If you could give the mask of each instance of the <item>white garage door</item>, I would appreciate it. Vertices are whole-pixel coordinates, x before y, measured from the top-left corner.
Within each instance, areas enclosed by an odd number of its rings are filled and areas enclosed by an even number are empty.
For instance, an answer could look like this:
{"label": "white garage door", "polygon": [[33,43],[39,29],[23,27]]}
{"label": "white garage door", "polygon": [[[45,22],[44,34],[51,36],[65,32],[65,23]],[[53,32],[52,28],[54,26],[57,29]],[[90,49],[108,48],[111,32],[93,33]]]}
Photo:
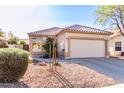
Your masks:
{"label": "white garage door", "polygon": [[76,58],[91,57],[105,57],[105,41],[103,40],[90,40],[76,39],[71,39],[70,45],[71,43],[70,48],[70,57],[72,58]]}

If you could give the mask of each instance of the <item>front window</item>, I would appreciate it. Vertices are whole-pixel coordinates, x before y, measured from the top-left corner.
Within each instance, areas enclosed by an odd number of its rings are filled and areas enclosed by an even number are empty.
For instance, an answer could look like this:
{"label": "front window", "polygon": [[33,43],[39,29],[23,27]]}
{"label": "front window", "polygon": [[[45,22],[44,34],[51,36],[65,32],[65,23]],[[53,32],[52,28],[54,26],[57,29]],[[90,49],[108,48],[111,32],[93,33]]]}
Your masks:
{"label": "front window", "polygon": [[115,51],[121,51],[121,42],[115,42]]}
{"label": "front window", "polygon": [[46,43],[47,39],[47,37],[43,37],[43,43]]}
{"label": "front window", "polygon": [[32,51],[35,52],[41,52],[42,50],[42,38],[33,38],[32,41]]}

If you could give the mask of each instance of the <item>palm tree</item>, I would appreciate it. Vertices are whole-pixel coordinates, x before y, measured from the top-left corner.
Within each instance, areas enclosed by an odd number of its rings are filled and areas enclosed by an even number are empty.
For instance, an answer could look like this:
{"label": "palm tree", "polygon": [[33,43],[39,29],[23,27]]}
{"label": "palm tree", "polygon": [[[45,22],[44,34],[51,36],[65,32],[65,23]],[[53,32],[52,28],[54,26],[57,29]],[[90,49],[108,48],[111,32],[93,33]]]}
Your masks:
{"label": "palm tree", "polygon": [[3,37],[4,36],[4,32],[1,32],[0,30],[0,37]]}
{"label": "palm tree", "polygon": [[8,39],[8,43],[14,45],[12,44],[17,44],[18,40],[18,38],[17,37],[13,37],[15,38],[11,38],[9,41]]}
{"label": "palm tree", "polygon": [[0,27],[0,48],[7,48],[8,47],[8,43],[4,37],[4,33]]}
{"label": "palm tree", "polygon": [[3,37],[4,35],[4,33],[0,27],[0,37]]}

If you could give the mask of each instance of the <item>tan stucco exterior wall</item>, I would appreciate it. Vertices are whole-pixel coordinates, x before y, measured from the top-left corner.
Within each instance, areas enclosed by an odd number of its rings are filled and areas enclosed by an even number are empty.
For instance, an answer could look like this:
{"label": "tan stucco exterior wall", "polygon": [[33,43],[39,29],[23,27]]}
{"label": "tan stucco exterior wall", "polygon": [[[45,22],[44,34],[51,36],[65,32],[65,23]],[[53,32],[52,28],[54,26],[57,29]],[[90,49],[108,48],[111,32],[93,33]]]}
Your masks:
{"label": "tan stucco exterior wall", "polygon": [[124,39],[122,35],[120,34],[121,35],[117,35],[113,37],[110,37],[109,40],[109,51],[111,56],[120,56],[121,55],[121,51],[115,51],[115,42],[121,41],[122,43],[122,51],[124,51],[124,46],[123,48],[124,44]]}
{"label": "tan stucco exterior wall", "polygon": [[66,36],[65,38],[65,33],[62,34],[57,37],[58,38],[57,41],[57,51],[59,56],[64,56],[63,51],[64,48],[65,50],[65,44],[66,38],[65,40]]}
{"label": "tan stucco exterior wall", "polygon": [[[67,58],[71,57],[70,56],[70,52],[69,54],[70,50],[70,46],[71,48],[70,44],[70,40],[73,39],[86,39],[93,40],[91,39],[98,40],[105,40],[105,44],[106,42],[105,47],[106,45],[105,50],[107,50],[108,46],[109,48],[107,41],[108,43],[108,35],[93,34],[89,34],[77,33],[72,33],[66,32],[64,33],[63,33],[57,36],[58,40],[57,38],[57,48],[58,54],[66,57]],[[36,37],[32,36],[30,37],[29,38],[29,44],[30,42],[29,46],[30,44],[29,50],[30,48],[30,53],[33,55],[43,54],[40,52],[36,53],[35,51],[35,54],[32,50],[32,38],[40,38],[43,36],[34,36]],[[64,49],[64,53],[63,51]]]}
{"label": "tan stucco exterior wall", "polygon": [[[57,37],[59,37],[58,40],[58,51],[61,53],[62,52],[60,47],[62,47],[65,49],[65,56],[66,58],[70,57],[69,53],[70,49],[69,51],[70,47],[69,49],[70,45],[70,43],[69,45],[70,41],[71,38],[76,38],[81,39],[79,38],[84,39],[89,39],[93,40],[91,39],[102,40],[106,40],[108,43],[108,35],[92,34],[88,34],[76,33],[70,33],[66,32],[63,34],[61,34]],[[61,43],[65,43],[63,44],[62,45],[64,46],[61,46]],[[108,44],[105,45],[108,46]],[[59,43],[60,43],[60,44],[59,45]],[[107,48],[106,47],[106,49],[107,49]]]}

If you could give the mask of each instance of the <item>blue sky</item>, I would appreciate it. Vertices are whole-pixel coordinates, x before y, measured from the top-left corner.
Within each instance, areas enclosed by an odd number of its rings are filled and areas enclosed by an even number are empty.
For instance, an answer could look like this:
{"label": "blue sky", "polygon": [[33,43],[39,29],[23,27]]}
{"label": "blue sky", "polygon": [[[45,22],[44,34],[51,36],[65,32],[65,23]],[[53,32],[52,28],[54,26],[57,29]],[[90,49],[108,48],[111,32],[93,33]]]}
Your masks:
{"label": "blue sky", "polygon": [[97,6],[89,6],[85,5],[79,6],[80,5],[71,6],[67,5],[69,6],[60,5],[62,6],[57,5],[59,6],[0,6],[0,28],[2,28],[7,34],[10,30],[11,31],[15,34],[14,35],[20,38],[28,38],[28,37],[27,33],[30,32],[38,30],[56,26],[61,27],[69,26],[75,24],[79,24],[88,26],[93,27],[100,28],[101,26],[97,24],[93,24],[95,23],[95,10],[99,7]]}

